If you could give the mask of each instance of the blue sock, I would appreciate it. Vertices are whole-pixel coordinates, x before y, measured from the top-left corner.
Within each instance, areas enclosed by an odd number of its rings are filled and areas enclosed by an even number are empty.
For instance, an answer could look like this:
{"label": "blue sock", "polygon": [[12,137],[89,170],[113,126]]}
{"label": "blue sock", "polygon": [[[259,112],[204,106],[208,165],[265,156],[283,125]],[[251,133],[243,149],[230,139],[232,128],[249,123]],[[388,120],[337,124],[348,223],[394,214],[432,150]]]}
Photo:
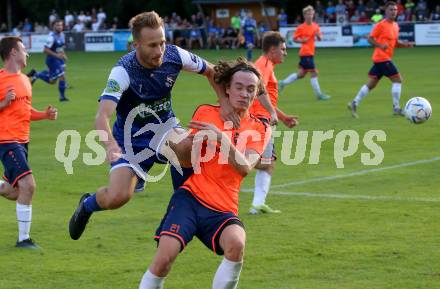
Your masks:
{"label": "blue sock", "polygon": [[46,82],[47,83],[49,83],[50,82],[49,77],[49,72],[47,70],[43,70],[45,71],[37,72],[35,76],[40,79]]}
{"label": "blue sock", "polygon": [[63,80],[59,80],[58,87],[59,87],[60,99],[64,99],[65,97],[66,82]]}
{"label": "blue sock", "polygon": [[96,212],[97,211],[101,211],[102,209],[97,202],[96,198],[96,194],[94,194],[84,200],[84,206],[86,211],[90,213]]}
{"label": "blue sock", "polygon": [[246,56],[248,61],[252,61],[253,54],[252,56],[253,49],[248,49],[247,52],[247,56]]}

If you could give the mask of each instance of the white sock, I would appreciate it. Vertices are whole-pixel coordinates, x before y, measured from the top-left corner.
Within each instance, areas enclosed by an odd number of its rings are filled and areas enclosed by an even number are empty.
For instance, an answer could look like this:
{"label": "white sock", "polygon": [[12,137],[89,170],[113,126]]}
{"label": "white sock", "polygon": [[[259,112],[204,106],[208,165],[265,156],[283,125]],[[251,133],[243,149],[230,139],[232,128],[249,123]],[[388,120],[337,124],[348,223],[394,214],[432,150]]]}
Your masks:
{"label": "white sock", "polygon": [[19,242],[30,238],[30,233],[32,214],[32,205],[27,205],[19,204],[17,201],[16,206],[16,211],[18,224],[19,234],[18,240]]}
{"label": "white sock", "polygon": [[215,289],[236,289],[238,284],[241,271],[243,265],[243,261],[237,262],[230,261],[224,258],[218,268],[214,278],[212,288]]}
{"label": "white sock", "polygon": [[310,80],[311,85],[314,91],[317,96],[321,95],[321,91],[318,80],[318,77],[312,77]]}
{"label": "white sock", "polygon": [[401,83],[394,83],[392,84],[392,88],[393,106],[395,108],[400,108],[400,104],[401,88]]}
{"label": "white sock", "polygon": [[256,171],[255,180],[254,196],[252,204],[254,206],[259,206],[265,204],[266,197],[268,193],[270,187],[271,181],[271,175],[265,171],[257,169]]}
{"label": "white sock", "polygon": [[368,86],[367,85],[363,85],[359,91],[357,95],[354,100],[355,104],[358,105],[359,105],[360,101],[368,94],[369,90]]}
{"label": "white sock", "polygon": [[148,270],[147,270],[143,276],[141,282],[139,286],[139,289],[162,289],[164,283],[165,277],[159,277],[153,274]]}
{"label": "white sock", "polygon": [[292,83],[298,79],[297,74],[298,73],[293,73],[291,74],[286,78],[283,80],[282,81],[284,85],[286,85]]}

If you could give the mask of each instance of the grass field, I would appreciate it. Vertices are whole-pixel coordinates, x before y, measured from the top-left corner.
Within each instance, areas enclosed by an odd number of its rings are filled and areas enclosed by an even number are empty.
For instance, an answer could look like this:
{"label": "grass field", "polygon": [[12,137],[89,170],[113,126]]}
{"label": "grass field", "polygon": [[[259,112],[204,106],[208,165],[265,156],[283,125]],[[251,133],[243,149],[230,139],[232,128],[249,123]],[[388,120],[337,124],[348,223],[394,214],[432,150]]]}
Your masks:
{"label": "grass field", "polygon": [[[308,78],[287,87],[279,99],[279,105],[285,112],[300,115],[300,126],[294,130],[309,131],[309,141],[304,162],[296,166],[287,166],[277,162],[269,204],[284,211],[279,215],[251,216],[247,214],[252,196],[246,189],[252,188],[253,174],[245,180],[240,200],[241,217],[247,228],[246,256],[239,289],[429,289],[440,288],[440,176],[439,119],[436,112],[440,104],[439,87],[440,55],[438,46],[397,50],[394,60],[404,78],[402,105],[412,96],[420,95],[429,99],[435,113],[426,124],[414,125],[404,119],[392,116],[391,85],[386,79],[363,101],[359,109],[360,119],[353,120],[345,105],[366,81],[372,49],[318,49],[316,60],[320,73],[321,89],[334,97],[328,102],[316,102]],[[82,160],[82,153],[92,152],[85,146],[84,137],[93,127],[98,97],[104,88],[109,71],[121,54],[115,53],[73,53],[69,55],[67,78],[73,88],[67,90],[70,103],[57,103],[57,86],[49,86],[39,81],[34,85],[33,98],[35,107],[42,110],[49,102],[59,108],[59,121],[33,123],[31,132],[30,160],[37,182],[37,190],[33,203],[33,219],[31,235],[43,249],[36,252],[14,249],[17,232],[15,204],[4,199],[0,199],[0,289],[137,288],[140,279],[155,252],[155,243],[151,237],[164,213],[171,194],[170,175],[160,182],[149,184],[145,192],[138,194],[122,209],[96,213],[80,241],[70,241],[67,224],[81,194],[106,184],[109,166],[85,166]],[[212,278],[221,259],[206,249],[198,240],[194,240],[180,256],[166,282],[166,288],[195,289],[210,288]],[[205,79],[195,74],[181,73],[174,89],[173,104],[176,115],[186,124],[199,103],[214,103],[214,95]],[[325,141],[322,147],[319,164],[308,164],[311,133],[316,130],[338,132],[345,129],[358,131],[361,140],[356,154],[345,159],[343,170],[335,167],[333,141]],[[79,157],[73,164],[75,173],[69,176],[54,156],[56,136],[65,129],[79,131],[83,140]],[[384,161],[378,166],[364,166],[360,155],[369,151],[362,143],[363,134],[372,129],[386,132],[386,142],[378,142],[384,152]],[[280,80],[297,67],[297,50],[289,50],[287,61],[278,67],[276,73]],[[234,58],[245,51],[198,51],[197,53],[211,61]],[[28,67],[44,68],[43,54],[33,54]]]}

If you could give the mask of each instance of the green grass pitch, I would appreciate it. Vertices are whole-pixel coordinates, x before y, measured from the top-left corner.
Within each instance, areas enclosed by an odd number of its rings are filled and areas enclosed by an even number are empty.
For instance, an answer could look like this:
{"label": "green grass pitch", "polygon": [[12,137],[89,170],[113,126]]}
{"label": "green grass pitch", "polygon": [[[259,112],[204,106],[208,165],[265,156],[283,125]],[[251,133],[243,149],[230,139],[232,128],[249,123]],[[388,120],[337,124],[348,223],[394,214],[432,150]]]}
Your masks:
{"label": "green grass pitch", "polygon": [[[251,216],[247,214],[252,196],[248,191],[240,194],[240,214],[247,228],[247,243],[244,266],[238,288],[247,289],[411,289],[440,288],[440,205],[439,118],[436,111],[440,107],[439,80],[440,55],[438,46],[396,50],[394,60],[404,79],[401,105],[413,96],[424,96],[431,102],[434,114],[426,124],[415,125],[402,118],[392,116],[391,84],[386,78],[363,101],[359,109],[360,119],[353,120],[345,106],[366,81],[372,49],[318,49],[315,61],[319,69],[321,89],[332,96],[331,101],[321,102],[315,99],[308,77],[287,87],[279,97],[279,106],[284,112],[300,115],[300,124],[294,131],[308,131],[310,135],[304,162],[295,166],[287,166],[278,161],[267,203],[283,211],[280,215]],[[98,105],[97,99],[103,90],[110,70],[122,53],[71,53],[67,67],[67,80],[74,87],[65,91],[71,102],[59,104],[57,87],[38,82],[33,87],[33,106],[41,110],[49,103],[59,108],[59,119],[55,122],[34,122],[31,129],[30,161],[37,183],[37,189],[34,199],[31,235],[43,249],[36,252],[14,249],[17,233],[15,203],[0,199],[0,289],[136,288],[156,249],[152,236],[165,211],[172,190],[169,174],[160,182],[148,184],[146,191],[138,194],[123,208],[95,214],[80,241],[71,241],[68,232],[68,221],[82,193],[106,184],[109,165],[85,166],[82,160],[83,154],[92,152],[84,143],[85,136],[94,126],[94,119]],[[197,240],[193,240],[177,260],[166,282],[166,288],[194,289],[209,288],[220,259],[208,250]],[[202,103],[214,103],[215,96],[204,77],[186,72],[180,75],[173,92],[173,106],[177,116],[186,124],[197,106]],[[334,158],[334,140],[323,142],[319,164],[309,164],[310,136],[314,130],[327,131],[355,130],[360,136],[359,151],[344,160],[344,168],[337,169]],[[74,175],[67,175],[62,164],[54,158],[56,138],[64,130],[77,130],[83,137],[79,156],[73,163]],[[378,166],[366,166],[361,163],[361,154],[370,152],[362,143],[363,134],[372,129],[385,131],[386,142],[378,142],[384,152],[384,161]],[[276,68],[277,79],[282,79],[297,68],[297,50],[291,49],[285,63]],[[221,59],[233,59],[246,51],[196,51],[212,62]],[[44,69],[43,54],[32,54],[28,68]],[[241,186],[244,190],[252,187],[253,177],[251,173]],[[153,172],[160,172],[161,166],[156,166]],[[278,139],[278,154],[282,148]]]}

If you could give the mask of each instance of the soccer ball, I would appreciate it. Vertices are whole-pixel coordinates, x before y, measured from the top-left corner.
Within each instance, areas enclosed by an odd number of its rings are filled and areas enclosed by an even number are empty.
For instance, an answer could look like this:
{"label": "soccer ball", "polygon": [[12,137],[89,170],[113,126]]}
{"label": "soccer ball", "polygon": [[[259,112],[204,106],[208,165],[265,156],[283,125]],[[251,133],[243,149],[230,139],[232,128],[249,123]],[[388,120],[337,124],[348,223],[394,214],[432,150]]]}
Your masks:
{"label": "soccer ball", "polygon": [[428,120],[430,117],[432,113],[432,109],[430,103],[425,98],[421,97],[413,97],[406,103],[405,108],[405,112],[406,118],[410,120],[412,123],[416,123],[417,124],[422,123]]}

